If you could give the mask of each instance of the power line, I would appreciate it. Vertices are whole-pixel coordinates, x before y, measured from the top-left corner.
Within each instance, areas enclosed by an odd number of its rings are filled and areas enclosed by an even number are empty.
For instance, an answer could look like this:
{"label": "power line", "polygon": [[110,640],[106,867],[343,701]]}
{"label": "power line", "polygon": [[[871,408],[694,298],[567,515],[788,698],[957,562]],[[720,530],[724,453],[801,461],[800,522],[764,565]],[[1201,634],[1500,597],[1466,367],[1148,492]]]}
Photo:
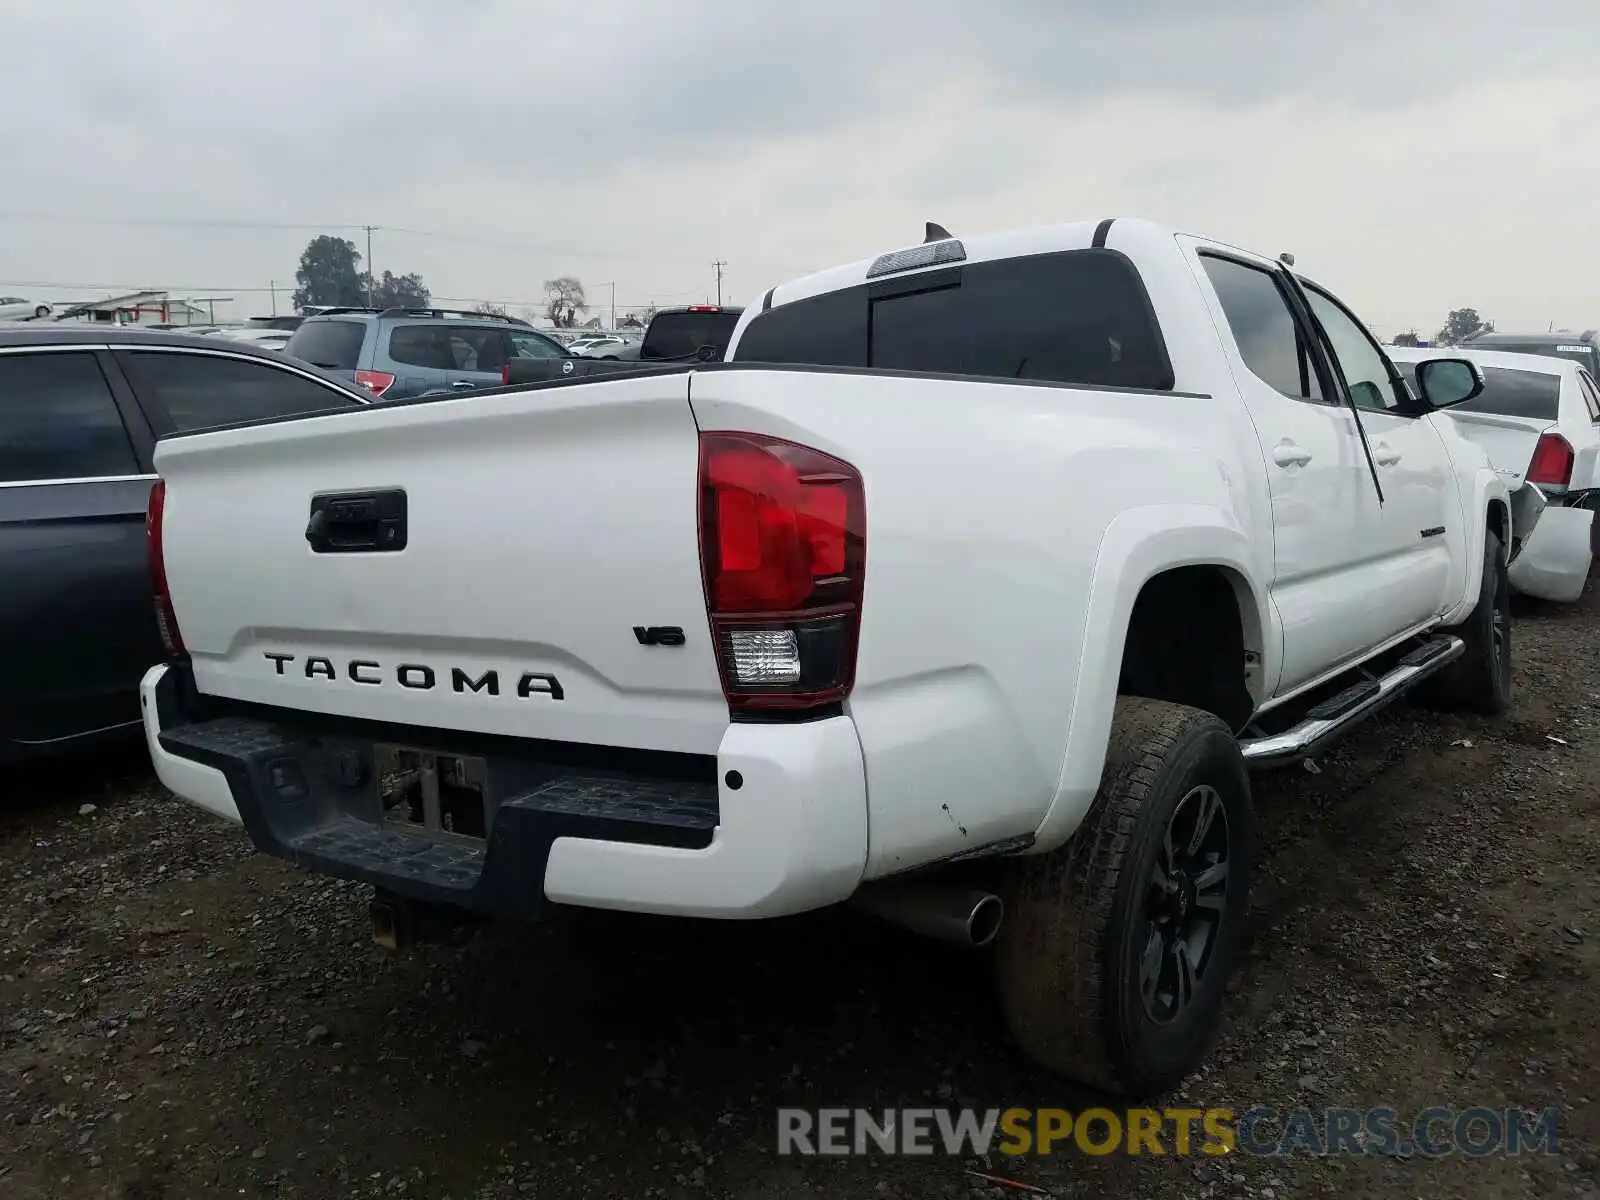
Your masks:
{"label": "power line", "polygon": [[626,252],[550,244],[518,233],[496,233],[490,236],[406,227],[339,222],[275,222],[222,218],[111,216],[16,212],[0,212],[0,221],[186,229],[282,231],[341,231],[368,234],[370,252],[370,234],[374,229],[389,233],[502,248],[514,248],[545,255],[629,261],[652,261],[685,265],[699,261],[685,257],[637,254]]}
{"label": "power line", "polygon": [[[124,293],[155,291],[171,293],[231,293],[270,296],[281,290],[273,283],[266,287],[223,285],[187,285],[154,283],[96,282],[91,283],[29,280],[0,280],[0,287],[83,292],[106,291]],[[488,303],[510,306],[539,308],[547,303],[547,297],[517,299],[476,296],[446,296],[430,292],[430,302],[459,303]],[[613,301],[617,310],[642,309],[656,306],[659,301],[677,299],[691,302],[698,293],[686,291],[654,293],[646,300],[637,302]]]}
{"label": "power line", "polygon": [[180,228],[254,229],[259,230],[326,230],[333,229],[357,231],[365,227],[358,224],[329,222],[325,223],[290,223],[212,218],[171,218],[130,216],[116,217],[46,213],[27,213],[5,212],[0,214],[0,220],[54,224],[84,224],[118,226],[142,226]]}

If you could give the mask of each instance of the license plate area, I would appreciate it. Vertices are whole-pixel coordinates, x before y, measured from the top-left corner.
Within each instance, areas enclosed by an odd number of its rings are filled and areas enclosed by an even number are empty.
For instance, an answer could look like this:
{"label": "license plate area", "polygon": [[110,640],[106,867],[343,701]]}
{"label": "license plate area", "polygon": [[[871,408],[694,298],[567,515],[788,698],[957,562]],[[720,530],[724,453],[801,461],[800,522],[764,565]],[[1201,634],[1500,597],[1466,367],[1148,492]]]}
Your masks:
{"label": "license plate area", "polygon": [[375,746],[374,763],[384,826],[393,830],[432,837],[478,843],[486,840],[490,817],[486,789],[487,770],[483,758],[441,753],[433,750],[386,744]]}

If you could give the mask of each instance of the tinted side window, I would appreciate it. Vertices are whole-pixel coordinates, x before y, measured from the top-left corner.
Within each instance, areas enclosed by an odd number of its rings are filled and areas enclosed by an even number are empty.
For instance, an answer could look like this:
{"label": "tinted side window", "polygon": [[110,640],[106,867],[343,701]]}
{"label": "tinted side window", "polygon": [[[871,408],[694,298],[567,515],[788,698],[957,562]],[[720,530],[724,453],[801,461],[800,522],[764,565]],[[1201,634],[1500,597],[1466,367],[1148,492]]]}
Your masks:
{"label": "tinted side window", "polygon": [[1252,374],[1282,394],[1294,399],[1323,400],[1321,389],[1299,327],[1277,280],[1267,271],[1224,258],[1202,254],[1201,261],[1220,303],[1245,364]]}
{"label": "tinted side window", "polygon": [[1386,359],[1372,338],[1344,309],[1320,291],[1307,287],[1306,292],[1310,307],[1343,374],[1355,405],[1361,409],[1383,412],[1393,411],[1397,406],[1397,397]]}
{"label": "tinted side window", "polygon": [[1560,376],[1544,372],[1484,366],[1485,388],[1479,395],[1454,407],[1449,411],[1474,411],[1555,421],[1559,414]]}
{"label": "tinted side window", "polygon": [[285,347],[285,353],[324,368],[338,370],[357,370],[367,325],[362,321],[308,321],[296,329]]}
{"label": "tinted side window", "polygon": [[359,406],[358,398],[269,364],[197,354],[123,351],[118,356],[142,400],[165,412],[174,432],[186,432],[238,422]]}
{"label": "tinted side window", "polygon": [[509,354],[508,338],[503,328],[490,329],[433,324],[394,326],[389,335],[389,357],[398,363],[443,371],[499,372]]}
{"label": "tinted side window", "polygon": [[0,482],[134,475],[141,472],[114,398],[92,352],[53,352],[47,353],[0,355]]}
{"label": "tinted side window", "polygon": [[777,308],[756,318],[746,330],[735,357],[743,361],[802,362],[984,377],[1165,390],[1173,387],[1173,370],[1141,280],[1125,256],[1107,250],[1079,250],[998,260],[863,286]]}
{"label": "tinted side window", "polygon": [[395,326],[389,332],[388,355],[396,363],[441,370],[453,370],[456,366],[448,330],[436,325]]}
{"label": "tinted side window", "polygon": [[509,336],[512,348],[512,357],[532,359],[547,359],[564,357],[563,348],[549,339],[531,332],[511,332]]}

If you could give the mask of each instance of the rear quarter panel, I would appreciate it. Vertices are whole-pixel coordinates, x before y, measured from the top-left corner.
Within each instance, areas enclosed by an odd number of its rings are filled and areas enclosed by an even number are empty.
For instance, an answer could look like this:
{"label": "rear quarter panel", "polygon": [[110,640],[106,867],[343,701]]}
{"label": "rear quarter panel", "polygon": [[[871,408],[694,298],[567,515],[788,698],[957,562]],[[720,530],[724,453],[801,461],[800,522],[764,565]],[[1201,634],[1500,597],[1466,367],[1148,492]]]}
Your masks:
{"label": "rear quarter panel", "polygon": [[[1071,388],[852,373],[723,369],[695,374],[690,395],[701,430],[749,430],[790,438],[853,463],[864,477],[867,516],[865,597],[856,684],[848,705],[864,749],[870,810],[869,879],[1038,832],[1041,842],[1068,837],[1098,784],[1129,613],[1140,585],[1160,569],[1197,562],[1224,562],[1254,580],[1259,546],[1246,536],[1239,514],[1248,504],[1248,473],[1234,467],[1227,401],[1186,394],[1105,393]],[[1254,584],[1247,589],[1257,626],[1265,602]]]}

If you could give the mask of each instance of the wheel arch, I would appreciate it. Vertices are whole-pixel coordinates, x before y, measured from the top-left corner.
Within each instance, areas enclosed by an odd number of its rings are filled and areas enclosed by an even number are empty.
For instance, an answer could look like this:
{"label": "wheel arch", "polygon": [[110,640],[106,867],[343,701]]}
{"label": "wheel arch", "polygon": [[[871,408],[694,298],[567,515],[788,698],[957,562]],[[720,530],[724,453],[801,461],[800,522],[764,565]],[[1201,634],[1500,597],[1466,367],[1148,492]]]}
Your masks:
{"label": "wheel arch", "polygon": [[[1129,641],[1141,599],[1149,588],[1175,588],[1179,596],[1209,590],[1219,604],[1224,583],[1240,647],[1255,654],[1255,668],[1246,685],[1252,706],[1269,694],[1281,667],[1281,636],[1256,558],[1261,550],[1224,511],[1206,506],[1154,505],[1120,513],[1103,534],[1092,573],[1077,680],[1056,793],[1036,831],[1032,852],[1045,852],[1070,838],[1098,789]],[[1169,602],[1156,604],[1156,612],[1172,612]]]}
{"label": "wheel arch", "polygon": [[1464,587],[1454,606],[1442,616],[1442,623],[1447,626],[1458,624],[1468,616],[1477,603],[1482,584],[1484,543],[1487,533],[1493,528],[1508,551],[1516,531],[1513,525],[1509,491],[1503,479],[1486,467],[1475,472],[1469,482],[1462,516],[1470,522],[1460,542],[1464,555]]}

